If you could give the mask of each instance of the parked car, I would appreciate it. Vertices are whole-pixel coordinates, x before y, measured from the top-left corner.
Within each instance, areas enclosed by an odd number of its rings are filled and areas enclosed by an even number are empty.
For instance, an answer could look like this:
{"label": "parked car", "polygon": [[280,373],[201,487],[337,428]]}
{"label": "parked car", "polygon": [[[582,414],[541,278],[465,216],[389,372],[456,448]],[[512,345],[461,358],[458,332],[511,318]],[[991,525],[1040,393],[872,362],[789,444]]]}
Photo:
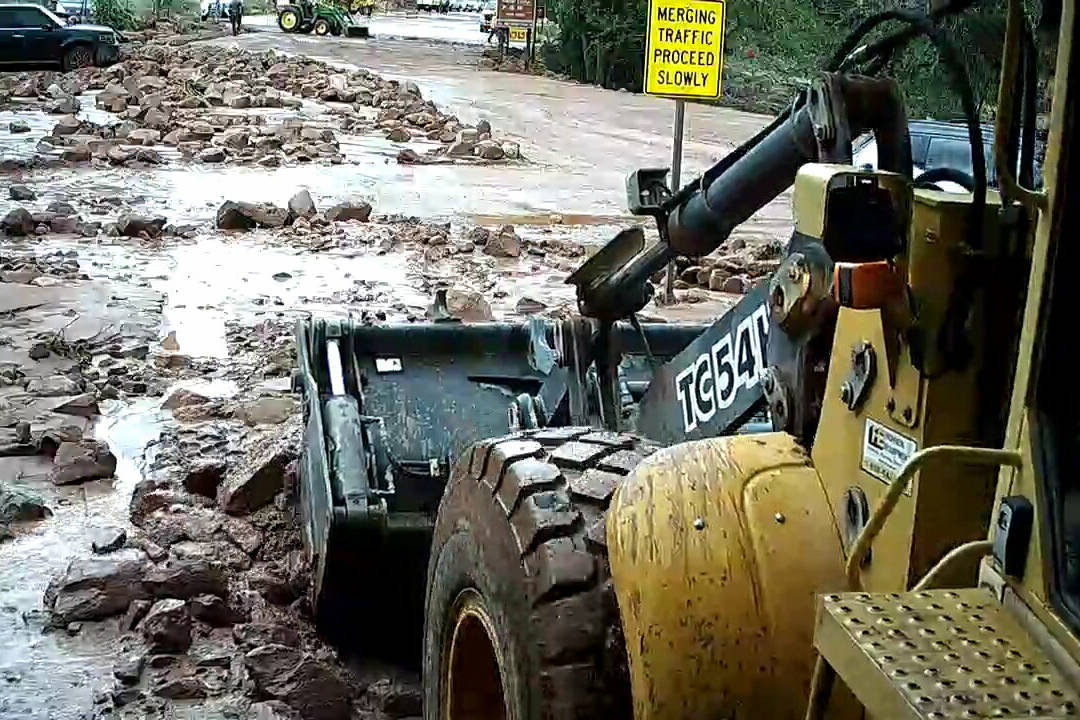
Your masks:
{"label": "parked car", "polygon": [[0,67],[7,69],[54,69],[58,67],[64,71],[93,65],[104,66],[119,60],[119,35],[111,27],[94,25],[68,25],[52,11],[38,5],[6,3],[0,5]]}
{"label": "parked car", "polygon": [[[972,153],[966,124],[929,120],[914,120],[909,122],[909,132],[912,150],[913,174],[916,178],[929,169],[949,168],[961,171],[969,176],[973,175]],[[853,165],[877,167],[877,148],[873,135],[863,135],[853,143]],[[981,127],[986,164],[987,182],[989,188],[996,188],[998,183],[993,154],[994,128],[984,123]],[[942,189],[951,192],[967,192],[959,184],[946,180],[934,183]]]}

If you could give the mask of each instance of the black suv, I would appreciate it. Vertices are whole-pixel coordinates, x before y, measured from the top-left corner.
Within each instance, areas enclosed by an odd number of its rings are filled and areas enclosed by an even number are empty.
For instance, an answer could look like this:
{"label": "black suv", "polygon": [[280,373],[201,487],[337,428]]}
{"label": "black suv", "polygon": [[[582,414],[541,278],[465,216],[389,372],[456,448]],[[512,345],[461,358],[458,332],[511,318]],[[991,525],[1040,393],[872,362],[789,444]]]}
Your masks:
{"label": "black suv", "polygon": [[64,71],[94,65],[103,66],[116,62],[119,57],[119,37],[115,30],[105,26],[83,25],[67,25],[57,16],[42,6],[26,4],[0,4],[0,70],[23,69],[53,69],[58,66]]}

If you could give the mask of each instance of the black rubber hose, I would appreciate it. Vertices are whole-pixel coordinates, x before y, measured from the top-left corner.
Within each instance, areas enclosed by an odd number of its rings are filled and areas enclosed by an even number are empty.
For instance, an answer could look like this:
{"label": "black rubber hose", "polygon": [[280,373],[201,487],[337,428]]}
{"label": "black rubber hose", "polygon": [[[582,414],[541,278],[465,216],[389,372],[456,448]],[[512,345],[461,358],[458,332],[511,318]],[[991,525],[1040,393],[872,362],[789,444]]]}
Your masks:
{"label": "black rubber hose", "polygon": [[969,192],[971,192],[975,184],[974,179],[971,175],[965,172],[954,168],[944,167],[938,167],[926,171],[917,178],[914,183],[914,187],[926,187],[930,189],[937,189],[936,182],[946,181],[955,183],[959,185]]}

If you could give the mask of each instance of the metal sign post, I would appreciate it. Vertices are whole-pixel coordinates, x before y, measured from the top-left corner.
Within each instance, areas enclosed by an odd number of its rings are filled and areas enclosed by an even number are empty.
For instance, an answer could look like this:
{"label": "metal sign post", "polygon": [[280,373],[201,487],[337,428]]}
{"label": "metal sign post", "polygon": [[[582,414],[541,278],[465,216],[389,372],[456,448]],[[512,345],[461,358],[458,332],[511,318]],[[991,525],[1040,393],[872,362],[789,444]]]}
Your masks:
{"label": "metal sign post", "polygon": [[[721,96],[725,8],[724,0],[650,0],[646,54],[645,93],[676,99],[670,188],[677,192],[681,185],[681,170],[686,98],[717,99]],[[663,300],[667,304],[674,303],[675,264],[673,260],[667,267]]]}
{"label": "metal sign post", "polygon": [[[685,100],[678,97],[675,101],[675,112],[670,186],[673,192],[677,192],[681,185],[681,169],[685,115]],[[674,293],[674,283],[676,271],[676,262],[672,259],[667,266],[665,281],[664,304],[674,304],[676,300]]]}

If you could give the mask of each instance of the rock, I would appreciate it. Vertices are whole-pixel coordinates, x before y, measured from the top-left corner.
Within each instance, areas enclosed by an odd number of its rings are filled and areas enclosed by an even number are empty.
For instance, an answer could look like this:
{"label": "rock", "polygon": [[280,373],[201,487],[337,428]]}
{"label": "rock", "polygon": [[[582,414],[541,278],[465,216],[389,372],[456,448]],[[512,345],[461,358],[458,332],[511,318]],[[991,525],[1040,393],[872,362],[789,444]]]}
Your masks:
{"label": "rock", "polygon": [[168,395],[162,403],[162,407],[166,409],[175,410],[179,408],[186,407],[208,403],[210,398],[190,390],[183,388],[178,388]]}
{"label": "rock", "polygon": [[23,120],[14,120],[9,123],[9,131],[13,134],[29,133],[31,130],[30,126]]}
{"label": "rock", "polygon": [[247,716],[248,720],[302,720],[300,713],[293,709],[283,702],[275,700],[254,703],[250,706]]}
{"label": "rock", "polygon": [[124,612],[132,601],[147,598],[147,592],[142,582],[149,568],[146,557],[140,550],[125,549],[106,555],[97,555],[73,560],[61,577],[51,582],[45,593],[44,605],[51,610],[55,624],[63,626],[72,621],[97,620]]}
{"label": "rock", "polygon": [[262,533],[247,521],[237,518],[228,518],[223,525],[224,532],[231,541],[249,555],[254,554],[261,546],[264,539]]}
{"label": "rock", "polygon": [[107,151],[106,156],[110,163],[116,165],[124,165],[133,157],[133,153],[120,147],[114,146]]}
{"label": "rock", "polygon": [[46,103],[45,107],[45,111],[51,114],[61,114],[70,115],[79,112],[80,106],[79,100],[72,96],[64,96]]}
{"label": "rock", "polygon": [[148,146],[158,144],[161,140],[161,134],[158,130],[146,128],[140,128],[130,132],[127,137],[127,141],[132,144],[138,144]]}
{"label": "rock", "polygon": [[224,133],[221,141],[224,146],[236,150],[241,150],[245,148],[249,145],[250,136],[248,132],[245,128],[229,128]]}
{"label": "rock", "polygon": [[[169,549],[169,553],[178,560],[185,561],[201,560],[213,564],[219,564],[227,569],[239,571],[246,570],[251,567],[251,558],[243,551],[231,543],[224,540],[212,540],[207,542],[185,541],[175,543]],[[206,539],[208,535],[200,535]]]}
{"label": "rock", "polygon": [[9,186],[9,199],[17,201],[31,201],[36,199],[36,194],[32,189],[25,185],[21,184],[13,184]]}
{"label": "rock", "polygon": [[197,159],[202,162],[207,163],[215,163],[224,162],[227,156],[225,150],[220,147],[211,147],[201,150],[197,155]]}
{"label": "rock", "polygon": [[0,226],[6,235],[21,236],[26,236],[34,234],[35,225],[31,213],[23,208],[14,208],[8,212],[0,222]]}
{"label": "rock", "polygon": [[498,231],[491,233],[488,240],[483,249],[483,253],[496,257],[519,257],[521,253],[521,239],[516,235],[513,225],[504,225]]}
{"label": "rock", "polygon": [[234,415],[248,425],[252,426],[282,423],[299,412],[296,399],[291,396],[264,396],[243,404],[235,410]]}
{"label": "rock", "polygon": [[245,621],[243,615],[231,608],[225,600],[215,595],[205,594],[196,596],[190,599],[189,606],[192,617],[215,627],[226,627]]}
{"label": "rock", "polygon": [[169,123],[169,114],[160,108],[152,107],[147,112],[143,120],[144,124],[149,128],[160,131],[166,127]]}
{"label": "rock", "polygon": [[80,224],[79,218],[74,216],[57,216],[52,219],[49,224],[51,232],[57,233],[72,234],[77,232]]}
{"label": "rock", "polygon": [[234,625],[232,633],[234,639],[238,644],[249,647],[256,647],[271,644],[283,645],[293,648],[300,647],[300,637],[296,630],[290,627],[278,624],[254,622]]}
{"label": "rock", "polygon": [[332,666],[310,657],[303,657],[291,648],[279,645],[268,645],[256,649],[245,655],[244,662],[258,690],[266,696],[280,700],[299,711],[304,720],[346,720],[351,716],[350,687]]}
{"label": "rock", "polygon": [[235,94],[231,96],[226,92],[225,99],[225,104],[231,108],[238,109],[245,109],[251,107],[252,103],[252,99],[250,95],[244,94]]}
{"label": "rock", "polygon": [[315,215],[317,211],[313,200],[308,190],[302,189],[292,196],[288,202],[289,217],[294,220],[301,217],[306,218],[310,218]]}
{"label": "rock", "polygon": [[129,213],[125,213],[117,220],[117,229],[122,236],[137,237],[144,233],[150,237],[156,237],[160,235],[167,221],[166,217],[156,216],[157,217]]}
{"label": "rock", "polygon": [[192,493],[204,496],[212,499],[216,498],[218,489],[225,476],[226,466],[224,462],[215,460],[201,461],[188,470],[183,482],[185,489]]}
{"label": "rock", "polygon": [[196,675],[167,675],[157,679],[152,684],[152,692],[156,696],[173,700],[185,700],[202,699],[208,697],[208,691],[205,681]]}
{"label": "rock", "polygon": [[221,565],[201,559],[170,557],[160,566],[154,568],[146,574],[145,585],[148,591],[156,597],[181,598],[189,598],[197,595],[210,594],[225,597],[228,589],[227,579]]}
{"label": "rock", "polygon": [[36,378],[27,383],[26,389],[28,393],[42,397],[54,397],[79,394],[81,390],[75,381],[65,375],[53,375],[40,378]]}
{"label": "rock", "polygon": [[135,151],[134,159],[139,162],[157,165],[162,164],[164,161],[161,155],[155,150],[148,148],[140,148]]}
{"label": "rock", "polygon": [[92,440],[84,440],[76,442],[61,442],[53,459],[53,465],[49,473],[49,480],[56,485],[65,485],[93,479],[113,477],[116,467],[116,459],[105,443]]}
{"label": "rock", "polygon": [[302,659],[302,653],[294,647],[281,644],[266,644],[252,650],[244,655],[243,662],[259,690],[265,693],[270,694],[273,687],[283,678],[296,669]]}
{"label": "rock", "polygon": [[727,270],[720,268],[715,268],[710,271],[708,279],[708,286],[710,290],[718,291],[722,290],[724,284],[731,276]]}
{"label": "rock", "polygon": [[13,522],[20,522],[38,520],[52,516],[51,510],[46,506],[43,498],[35,493],[21,488],[0,484],[0,524],[6,525]]}
{"label": "rock", "polygon": [[473,155],[488,160],[496,160],[503,159],[504,155],[502,147],[497,143],[491,140],[484,140],[477,143],[473,150]]}
{"label": "rock", "polygon": [[286,466],[294,459],[294,453],[279,442],[272,442],[249,462],[229,473],[224,484],[224,488],[221,494],[221,505],[226,512],[233,515],[249,513],[271,501],[283,489]]}
{"label": "rock", "polygon": [[148,648],[151,653],[177,653],[186,651],[191,644],[191,617],[184,601],[176,598],[168,598],[156,601],[141,624],[141,631],[148,644]]}
{"label": "rock", "polygon": [[489,121],[485,120],[481,120],[477,123],[476,130],[477,134],[480,135],[486,134],[491,135],[491,126]]}
{"label": "rock", "polygon": [[28,352],[29,357],[34,360],[41,360],[49,357],[51,353],[48,345],[42,342],[38,342],[31,346],[30,350]]}
{"label": "rock", "polygon": [[399,143],[408,142],[412,139],[411,133],[406,129],[402,127],[396,127],[389,130],[386,134],[386,139],[390,141]]}
{"label": "rock", "polygon": [[446,303],[446,309],[450,316],[466,322],[489,322],[494,319],[490,306],[480,293],[471,289],[462,287],[447,288],[445,295]]}
{"label": "rock", "polygon": [[520,159],[521,156],[519,143],[507,141],[501,144],[501,148],[503,152],[503,156],[508,159]]}
{"label": "rock", "polygon": [[523,296],[518,301],[515,306],[515,311],[520,314],[526,315],[536,313],[546,309],[547,305],[544,303],[531,297]]}
{"label": "rock", "polygon": [[169,132],[164,136],[162,142],[167,145],[174,146],[178,145],[181,141],[182,131],[178,129]]}
{"label": "rock", "polygon": [[217,227],[223,229],[251,229],[257,227],[280,227],[284,225],[288,217],[288,211],[266,203],[254,203],[226,201],[218,210],[216,218]]}
{"label": "rock", "polygon": [[83,625],[81,622],[71,622],[67,624],[66,629],[68,635],[73,636],[77,635],[81,632]]}
{"label": "rock", "polygon": [[35,227],[34,234],[39,236],[43,235],[48,234],[49,230],[49,226],[45,224],[39,224]]}
{"label": "rock", "polygon": [[399,718],[413,716],[419,716],[423,714],[423,691],[418,685],[395,682],[387,677],[371,683],[365,691],[363,700],[365,704],[392,718]]}
{"label": "rock", "polygon": [[249,585],[263,596],[269,602],[276,605],[287,605],[295,599],[296,595],[288,580],[281,577],[265,569],[257,569],[248,574]]}
{"label": "rock", "polygon": [[10,540],[14,539],[15,535],[13,534],[8,526],[0,523],[0,543]]}
{"label": "rock", "polygon": [[68,115],[61,118],[54,127],[51,134],[60,137],[76,134],[81,126],[81,122],[73,115]]}
{"label": "rock", "polygon": [[92,153],[90,146],[84,143],[75,146],[66,148],[62,153],[61,157],[64,161],[71,162],[86,162],[91,159]]}
{"label": "rock", "polygon": [[735,294],[745,294],[749,292],[752,286],[748,278],[742,275],[738,275],[727,278],[719,289],[723,292]]}
{"label": "rock", "polygon": [[121,528],[109,526],[94,529],[91,534],[91,543],[92,551],[97,554],[105,554],[113,552],[123,547],[127,538],[126,531]]}
{"label": "rock", "polygon": [[145,655],[141,654],[135,654],[120,659],[114,665],[113,674],[119,681],[125,685],[133,685],[137,684],[141,676],[145,663]]}
{"label": "rock", "polygon": [[331,222],[354,220],[362,222],[366,222],[369,218],[373,207],[368,202],[353,200],[340,203],[327,210],[325,214],[326,219]]}
{"label": "rock", "polygon": [[62,414],[88,418],[97,416],[101,413],[94,395],[87,393],[83,393],[67,400],[59,405],[52,408],[52,412]]}
{"label": "rock", "polygon": [[149,599],[139,598],[131,601],[121,622],[121,629],[126,632],[134,630],[150,610],[152,603]]}

